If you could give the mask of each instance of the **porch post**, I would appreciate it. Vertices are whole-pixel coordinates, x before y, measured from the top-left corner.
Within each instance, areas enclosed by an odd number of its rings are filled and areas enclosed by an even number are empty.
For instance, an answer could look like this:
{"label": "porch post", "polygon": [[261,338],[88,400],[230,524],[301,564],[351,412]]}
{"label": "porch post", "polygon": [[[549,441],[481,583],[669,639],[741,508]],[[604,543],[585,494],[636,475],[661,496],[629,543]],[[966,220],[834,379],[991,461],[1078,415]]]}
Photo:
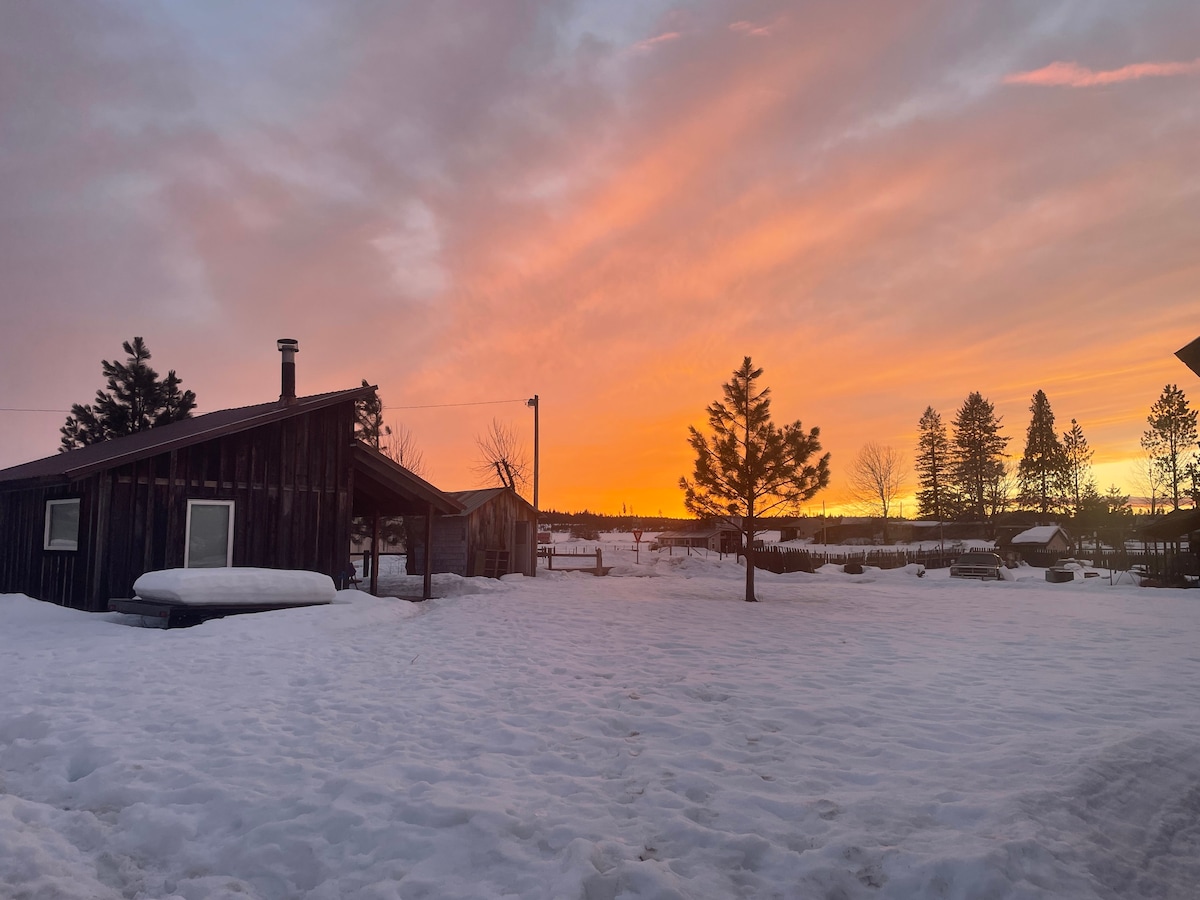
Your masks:
{"label": "porch post", "polygon": [[423,592],[423,599],[427,600],[432,597],[432,564],[433,556],[432,552],[434,507],[431,502],[427,507],[425,519],[424,571]]}
{"label": "porch post", "polygon": [[374,596],[378,596],[378,583],[380,556],[379,558],[380,536],[380,515],[376,507],[373,518],[372,551],[372,561],[370,587],[370,593]]}

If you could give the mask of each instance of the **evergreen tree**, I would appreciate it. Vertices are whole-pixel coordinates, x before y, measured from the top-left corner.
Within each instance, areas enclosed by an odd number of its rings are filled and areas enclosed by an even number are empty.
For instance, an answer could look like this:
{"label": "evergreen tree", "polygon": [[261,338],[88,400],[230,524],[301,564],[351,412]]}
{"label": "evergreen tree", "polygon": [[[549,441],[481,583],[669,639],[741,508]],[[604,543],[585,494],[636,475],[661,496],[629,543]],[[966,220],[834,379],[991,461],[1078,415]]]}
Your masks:
{"label": "evergreen tree", "polygon": [[701,434],[695,427],[689,427],[689,442],[696,454],[693,479],[680,478],[680,486],[685,492],[684,506],[695,516],[724,518],[741,529],[746,557],[745,601],[755,602],[753,545],[759,518],[770,512],[793,509],[814,495],[829,482],[829,453],[810,463],[810,458],[821,450],[818,427],[805,432],[800,421],[778,427],[771,421],[769,388],[757,388],[763,369],[754,367],[748,355],[731,380],[723,386],[724,402],[716,401],[707,407],[712,437]]}
{"label": "evergreen tree", "polygon": [[1150,426],[1141,439],[1142,447],[1147,451],[1156,470],[1160,474],[1167,493],[1172,499],[1173,509],[1178,510],[1189,467],[1196,464],[1197,424],[1197,411],[1190,409],[1186,396],[1176,385],[1168,384],[1152,407],[1148,419]]}
{"label": "evergreen tree", "polygon": [[132,342],[126,341],[121,345],[127,356],[126,362],[102,360],[102,372],[106,379],[106,390],[98,390],[92,404],[74,404],[61,430],[60,452],[64,452],[110,439],[136,433],[190,417],[196,404],[195,393],[180,389],[182,382],[172,369],[163,381],[148,363],[152,357],[142,337],[136,336]]}
{"label": "evergreen tree", "polygon": [[1030,407],[1031,415],[1024,453],[1018,464],[1019,502],[1023,507],[1035,509],[1044,515],[1065,506],[1062,490],[1066,477],[1066,460],[1064,448],[1055,429],[1055,418],[1045,393],[1039,389],[1033,396]]}
{"label": "evergreen tree", "polygon": [[[382,401],[377,391],[373,393],[366,398],[359,400],[356,405],[355,438],[379,450],[387,437],[391,435],[391,429],[384,424]],[[364,378],[360,386],[364,387],[370,387],[370,383]]]}
{"label": "evergreen tree", "polygon": [[1066,492],[1066,499],[1073,515],[1078,515],[1082,507],[1083,497],[1090,491],[1095,493],[1096,487],[1091,468],[1091,462],[1095,451],[1091,449],[1079,423],[1072,418],[1070,430],[1063,433],[1062,438],[1064,461],[1064,485]]}
{"label": "evergreen tree", "polygon": [[973,392],[966,398],[954,421],[954,435],[951,445],[951,478],[956,492],[964,498],[964,514],[983,521],[990,510],[1007,501],[1005,458],[1008,439],[1000,434],[1002,428],[1001,419],[996,416],[993,405],[978,392]]}
{"label": "evergreen tree", "polygon": [[945,426],[938,412],[929,405],[920,419],[915,463],[918,485],[916,497],[920,519],[943,521],[951,517],[953,508],[949,494],[950,488],[950,445]]}

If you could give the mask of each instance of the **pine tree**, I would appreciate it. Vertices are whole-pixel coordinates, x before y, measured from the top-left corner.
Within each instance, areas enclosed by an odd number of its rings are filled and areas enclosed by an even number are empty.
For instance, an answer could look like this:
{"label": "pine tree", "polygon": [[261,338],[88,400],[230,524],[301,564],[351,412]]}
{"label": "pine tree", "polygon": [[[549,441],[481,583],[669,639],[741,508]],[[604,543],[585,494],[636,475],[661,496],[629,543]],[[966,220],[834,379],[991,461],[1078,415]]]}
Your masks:
{"label": "pine tree", "polygon": [[[381,399],[377,391],[358,401],[356,407],[355,438],[378,450],[381,449],[385,439],[391,434],[391,429],[384,424],[383,409]],[[364,378],[360,386],[364,387],[370,387],[370,383]]]}
{"label": "pine tree", "polygon": [[1039,389],[1033,396],[1030,407],[1031,415],[1024,453],[1018,464],[1019,502],[1023,507],[1035,509],[1044,515],[1064,507],[1062,488],[1066,479],[1066,460],[1063,446],[1055,429],[1055,418],[1045,392]]}
{"label": "pine tree", "polygon": [[192,391],[180,389],[182,382],[172,369],[163,381],[149,364],[151,354],[142,337],[136,336],[132,342],[126,341],[121,345],[127,356],[126,362],[102,360],[102,372],[106,379],[106,390],[98,390],[92,404],[74,404],[61,430],[60,452],[64,452],[117,437],[125,436],[191,417],[197,399]]}
{"label": "pine tree", "polygon": [[943,521],[953,516],[949,493],[950,445],[945,426],[938,412],[929,405],[920,419],[915,464],[918,483],[916,497],[920,519]]}
{"label": "pine tree", "polygon": [[1091,468],[1094,451],[1090,447],[1077,420],[1072,419],[1070,430],[1062,434],[1062,442],[1064,461],[1064,485],[1067,499],[1073,515],[1078,515],[1082,508],[1083,497],[1090,491],[1095,493],[1096,487]]}
{"label": "pine tree", "polygon": [[711,436],[702,435],[695,427],[689,427],[689,442],[697,455],[692,480],[682,477],[679,485],[685,492],[684,506],[695,516],[723,518],[740,527],[746,556],[745,601],[755,602],[753,545],[759,518],[769,512],[793,509],[825,487],[829,480],[829,453],[810,463],[810,458],[821,450],[818,427],[805,431],[799,421],[779,427],[772,422],[770,411],[770,389],[756,386],[764,369],[754,367],[748,355],[731,380],[723,386],[724,402],[717,401],[707,406]]}
{"label": "pine tree", "polygon": [[964,514],[982,520],[987,517],[989,509],[995,509],[1006,501],[1005,449],[1009,439],[999,434],[1002,428],[1001,419],[996,416],[993,405],[978,392],[973,392],[966,398],[954,421],[954,435],[951,445],[951,475],[955,490],[964,498]]}
{"label": "pine tree", "polygon": [[1173,502],[1173,509],[1179,509],[1181,493],[1190,467],[1196,464],[1197,425],[1197,411],[1190,409],[1186,396],[1176,385],[1168,384],[1152,407],[1147,420],[1151,427],[1144,433],[1141,441]]}

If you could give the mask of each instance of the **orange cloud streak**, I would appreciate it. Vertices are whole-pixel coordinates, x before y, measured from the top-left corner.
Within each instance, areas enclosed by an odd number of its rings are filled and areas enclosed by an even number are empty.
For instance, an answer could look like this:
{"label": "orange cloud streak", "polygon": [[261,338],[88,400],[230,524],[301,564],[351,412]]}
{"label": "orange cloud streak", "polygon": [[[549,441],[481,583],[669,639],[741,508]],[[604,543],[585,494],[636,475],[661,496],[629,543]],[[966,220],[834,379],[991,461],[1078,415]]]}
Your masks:
{"label": "orange cloud streak", "polygon": [[1200,58],[1187,62],[1158,62],[1130,64],[1114,70],[1093,71],[1074,62],[1055,62],[1036,70],[1011,74],[1004,78],[1005,84],[1025,84],[1046,86],[1088,87],[1112,84],[1152,77],[1165,77],[1200,73]]}

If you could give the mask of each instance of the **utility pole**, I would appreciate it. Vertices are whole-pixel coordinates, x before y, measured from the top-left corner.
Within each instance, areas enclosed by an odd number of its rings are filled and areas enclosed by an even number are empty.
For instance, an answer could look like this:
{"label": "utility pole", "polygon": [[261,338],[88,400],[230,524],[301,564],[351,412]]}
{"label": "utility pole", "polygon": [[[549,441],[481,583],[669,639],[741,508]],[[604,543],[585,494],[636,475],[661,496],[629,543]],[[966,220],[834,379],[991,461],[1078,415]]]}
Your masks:
{"label": "utility pole", "polygon": [[539,398],[536,394],[526,401],[526,406],[532,408],[534,412],[534,451],[533,474],[533,505],[536,513],[540,512],[539,501]]}

